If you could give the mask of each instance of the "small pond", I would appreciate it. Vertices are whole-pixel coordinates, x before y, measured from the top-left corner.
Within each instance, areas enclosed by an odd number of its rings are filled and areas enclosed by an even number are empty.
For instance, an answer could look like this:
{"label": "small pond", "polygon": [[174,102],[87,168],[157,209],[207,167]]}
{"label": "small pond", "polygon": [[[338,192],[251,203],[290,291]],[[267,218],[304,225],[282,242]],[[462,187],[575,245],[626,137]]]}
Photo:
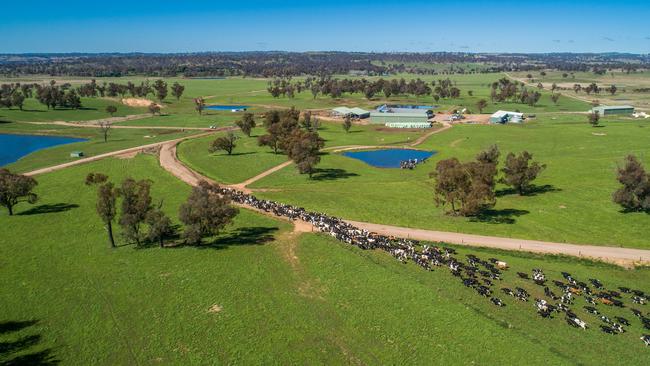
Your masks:
{"label": "small pond", "polygon": [[426,159],[432,156],[437,152],[433,151],[428,151],[408,149],[383,149],[379,150],[351,151],[342,153],[344,156],[360,160],[372,166],[382,168],[400,168],[400,163],[412,159],[416,159],[419,161]]}
{"label": "small pond", "polygon": [[237,111],[243,111],[247,110],[248,106],[238,105],[209,105],[211,106],[206,106],[205,109],[213,110],[230,111],[236,112]]}
{"label": "small pond", "polygon": [[36,151],[54,146],[78,142],[85,141],[87,139],[58,136],[26,135],[8,134],[0,134],[0,167],[14,162],[24,156]]}

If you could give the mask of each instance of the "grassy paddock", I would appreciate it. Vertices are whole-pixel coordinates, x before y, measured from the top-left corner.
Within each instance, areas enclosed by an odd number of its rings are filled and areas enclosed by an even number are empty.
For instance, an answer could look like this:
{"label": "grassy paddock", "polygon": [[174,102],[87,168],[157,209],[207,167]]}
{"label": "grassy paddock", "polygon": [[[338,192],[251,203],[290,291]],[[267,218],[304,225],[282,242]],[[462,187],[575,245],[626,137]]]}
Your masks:
{"label": "grassy paddock", "polygon": [[[109,249],[104,229],[94,213],[94,189],[83,185],[83,179],[89,171],[104,171],[116,182],[127,176],[152,179],[154,200],[164,199],[164,208],[175,220],[178,207],[189,192],[190,188],[159,168],[154,157],[146,155],[127,160],[109,159],[40,176],[37,190],[42,199],[36,206],[20,205],[14,218],[0,213],[0,236],[5,239],[0,249],[0,322],[26,322],[21,329],[0,334],[0,341],[13,346],[0,356],[0,362],[18,357],[44,357],[67,364],[141,364],[270,363],[347,364],[351,363],[416,364],[524,363],[529,364],[642,364],[647,358],[646,350],[638,339],[641,327],[626,309],[602,309],[608,316],[623,315],[633,323],[627,333],[612,338],[596,330],[597,318],[584,314],[579,303],[574,310],[593,327],[585,332],[567,326],[561,317],[549,320],[536,317],[531,303],[517,303],[506,297],[507,307],[497,308],[462,285],[443,268],[428,273],[411,264],[402,265],[385,253],[359,250],[319,234],[304,234],[298,238],[287,235],[288,224],[242,210],[233,226],[201,247],[156,248],[136,249],[120,240],[120,248]],[[591,262],[459,248],[459,257],[472,251],[484,258],[498,256],[514,267],[497,286],[522,286],[538,297],[542,288],[517,279],[514,271],[541,267],[555,280],[561,270],[568,270],[580,280],[595,276],[609,287],[621,285],[647,290],[648,269],[631,271]]]}
{"label": "grassy paddock", "polygon": [[20,123],[12,123],[5,125],[0,125],[0,133],[35,134],[66,136],[70,136],[89,139],[86,141],[57,146],[32,153],[6,166],[10,170],[18,172],[25,172],[40,168],[68,162],[78,159],[70,157],[70,152],[79,150],[84,152],[84,156],[88,157],[122,149],[164,141],[182,137],[197,133],[197,131],[187,131],[156,129],[111,129],[107,143],[103,141],[103,137],[97,129],[62,126],[55,127]]}
{"label": "grassy paddock", "polygon": [[[253,132],[250,138],[238,133],[240,139],[236,142],[237,146],[231,156],[225,152],[209,153],[208,148],[210,141],[215,140],[214,136],[188,140],[180,144],[178,148],[178,157],[192,168],[220,182],[228,184],[239,183],[286,161],[286,155],[273,153],[268,147],[260,147],[257,143],[257,137],[265,133],[264,128],[258,127]],[[378,130],[376,126],[354,125],[348,134],[343,130],[340,124],[325,122],[319,130],[319,134],[325,141],[326,147],[353,145],[382,145],[403,144],[412,142],[425,132],[419,131],[409,131],[391,130],[386,132]]]}
{"label": "grassy paddock", "polygon": [[[428,139],[420,148],[435,150],[439,153],[413,171],[374,168],[362,162],[336,154],[324,155],[319,169],[338,169],[341,173],[337,179],[309,180],[291,168],[284,169],[253,184],[253,188],[266,189],[260,196],[351,219],[412,227],[562,242],[647,248],[649,215],[642,213],[623,213],[611,200],[611,195],[618,186],[614,176],[617,165],[628,154],[633,153],[647,161],[649,129],[644,122],[606,119],[603,128],[590,128],[583,116],[557,115],[520,126],[458,126]],[[433,182],[428,176],[437,160],[458,156],[461,160],[472,159],[476,153],[496,143],[502,151],[502,160],[508,152],[531,151],[535,159],[549,166],[535,182],[540,188],[533,196],[522,197],[509,193],[504,186],[497,186],[499,194],[496,208],[479,217],[472,219],[446,216],[433,202]]]}

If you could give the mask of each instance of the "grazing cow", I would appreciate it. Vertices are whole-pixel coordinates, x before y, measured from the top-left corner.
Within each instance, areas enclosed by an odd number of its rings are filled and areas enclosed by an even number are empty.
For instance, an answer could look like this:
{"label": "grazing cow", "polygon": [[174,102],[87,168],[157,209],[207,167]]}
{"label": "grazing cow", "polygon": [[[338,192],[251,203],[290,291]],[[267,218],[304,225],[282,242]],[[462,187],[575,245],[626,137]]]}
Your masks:
{"label": "grazing cow", "polygon": [[566,286],[567,285],[562,282],[557,280],[553,280],[553,283],[558,287],[562,289],[564,289]]}
{"label": "grazing cow", "polygon": [[519,300],[524,302],[528,301],[529,294],[525,289],[518,287],[515,288],[516,292],[515,297]]}
{"label": "grazing cow", "polygon": [[601,297],[597,299],[602,303],[606,305],[611,306],[613,305],[613,301],[607,298]]}
{"label": "grazing cow", "polygon": [[543,285],[546,280],[545,276],[542,270],[540,269],[533,269],[533,279],[535,283],[539,285]]}
{"label": "grazing cow", "polygon": [[603,285],[602,284],[598,279],[592,279],[594,278],[590,279],[589,280],[595,288],[599,289],[603,289]]}
{"label": "grazing cow", "polygon": [[592,314],[597,315],[599,314],[599,312],[595,307],[589,306],[584,306],[584,309],[588,312]]}
{"label": "grazing cow", "polygon": [[545,287],[544,290],[545,295],[549,297],[553,300],[557,301],[560,298],[554,294],[548,287]]}
{"label": "grazing cow", "polygon": [[620,334],[625,332],[625,330],[621,325],[617,323],[613,323],[611,326],[611,328],[615,331]]}
{"label": "grazing cow", "polygon": [[476,286],[476,290],[481,296],[488,297],[492,294],[492,292],[488,287],[481,285],[477,287]]}
{"label": "grazing cow", "polygon": [[650,346],[650,335],[645,334],[640,337],[640,338],[644,343],[646,346]]}
{"label": "grazing cow", "polygon": [[567,315],[566,320],[568,324],[572,326],[582,328],[580,329],[586,330],[587,328],[587,323],[583,321],[575,316],[573,316]]}
{"label": "grazing cow", "polygon": [[622,324],[628,326],[630,325],[629,321],[625,318],[617,316],[615,318],[617,322]]}
{"label": "grazing cow", "polygon": [[610,290],[609,293],[611,297],[620,298],[621,298],[621,294],[620,293],[616,291]]}
{"label": "grazing cow", "polygon": [[500,300],[500,299],[496,297],[492,297],[491,300],[492,303],[497,306],[502,307],[506,305]]}
{"label": "grazing cow", "polygon": [[571,313],[569,307],[562,303],[558,303],[557,306],[557,310],[558,312],[561,311],[567,312],[567,314]]}
{"label": "grazing cow", "polygon": [[582,290],[579,289],[574,287],[570,287],[568,290],[573,294],[576,295],[580,295],[582,294]]}
{"label": "grazing cow", "polygon": [[635,316],[641,318],[643,317],[643,313],[640,311],[636,309],[632,308],[630,309]]}
{"label": "grazing cow", "polygon": [[497,261],[496,264],[497,268],[501,270],[507,270],[508,268],[508,264],[506,262],[502,261]]}
{"label": "grazing cow", "polygon": [[529,279],[529,278],[528,274],[521,272],[517,272],[517,274],[520,278],[525,279]]}
{"label": "grazing cow", "polygon": [[632,301],[636,304],[644,305],[646,303],[646,299],[642,297],[638,296],[634,296],[633,298],[632,296]]}
{"label": "grazing cow", "polygon": [[630,293],[630,289],[626,287],[618,287],[618,289],[622,292],[628,294],[626,293]]}
{"label": "grazing cow", "polygon": [[506,294],[511,296],[515,296],[514,292],[511,289],[507,288],[501,288],[501,291]]}
{"label": "grazing cow", "polygon": [[600,325],[600,329],[605,333],[614,335],[618,333],[612,328],[608,326],[604,325]]}
{"label": "grazing cow", "polygon": [[590,304],[595,305],[596,305],[596,304],[595,300],[591,297],[587,296],[586,298],[585,296],[585,301]]}
{"label": "grazing cow", "polygon": [[603,315],[601,315],[600,318],[602,321],[608,324],[612,323],[611,322],[611,321],[607,316]]}

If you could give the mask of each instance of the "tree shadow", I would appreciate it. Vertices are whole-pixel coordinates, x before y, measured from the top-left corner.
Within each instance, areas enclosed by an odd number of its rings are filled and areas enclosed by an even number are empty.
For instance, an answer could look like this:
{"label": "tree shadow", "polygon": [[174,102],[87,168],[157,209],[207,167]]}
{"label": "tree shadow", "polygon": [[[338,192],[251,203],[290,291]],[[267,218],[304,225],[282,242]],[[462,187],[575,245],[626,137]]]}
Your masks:
{"label": "tree shadow", "polygon": [[[0,363],[4,366],[9,366],[38,365],[42,366],[47,365],[57,365],[60,361],[53,356],[51,349],[46,349],[39,351],[30,352],[29,349],[39,344],[42,339],[42,335],[32,335],[24,336],[16,340],[0,342],[0,357],[4,360]],[[26,321],[7,321],[0,323],[0,334],[6,334],[20,331],[36,324],[37,320],[30,320]],[[29,353],[24,353],[26,351]]]}
{"label": "tree shadow", "polygon": [[10,333],[13,332],[18,331],[36,324],[38,322],[35,320],[29,320],[27,321],[9,321],[1,322],[0,325],[0,334]]}
{"label": "tree shadow", "polygon": [[[535,196],[539,194],[542,194],[550,192],[559,192],[563,190],[554,186],[546,184],[547,185],[532,185],[529,189],[523,196]],[[508,195],[513,195],[518,193],[515,189],[511,188],[504,188],[506,189],[497,190],[494,194],[498,197],[502,197]]]}
{"label": "tree shadow", "polygon": [[224,236],[217,237],[211,242],[198,245],[196,247],[200,249],[225,249],[230,246],[255,245],[262,245],[272,241],[275,239],[273,233],[279,229],[275,227],[246,227],[242,228],[239,228],[232,232]]}
{"label": "tree shadow", "polygon": [[54,204],[45,204],[30,208],[30,209],[19,213],[16,215],[32,215],[52,213],[62,212],[70,210],[74,208],[78,208],[80,206],[76,204],[59,203]]}
{"label": "tree shadow", "polygon": [[[233,153],[229,155],[234,156],[243,156],[248,155],[257,154],[257,152],[243,152],[237,153],[233,152]],[[224,155],[228,155],[226,154],[221,154]]]}
{"label": "tree shadow", "polygon": [[322,168],[324,169],[318,168],[314,173],[311,179],[318,181],[327,181],[341,179],[346,179],[352,177],[358,176],[358,174],[349,172],[343,169],[333,168]]}
{"label": "tree shadow", "polygon": [[477,215],[471,218],[470,221],[475,222],[487,223],[492,224],[513,224],[516,222],[515,218],[530,213],[526,210],[508,209],[502,209],[498,210],[494,209],[488,209],[482,211]]}

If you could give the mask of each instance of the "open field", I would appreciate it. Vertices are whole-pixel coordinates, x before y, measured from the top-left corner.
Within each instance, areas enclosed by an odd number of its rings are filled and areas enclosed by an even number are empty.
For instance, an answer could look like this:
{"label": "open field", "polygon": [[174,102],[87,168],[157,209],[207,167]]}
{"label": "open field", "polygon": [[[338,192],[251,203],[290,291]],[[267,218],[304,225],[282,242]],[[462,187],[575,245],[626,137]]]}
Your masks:
{"label": "open field", "polygon": [[[203,116],[199,116],[194,107],[193,98],[203,96],[208,104],[249,105],[252,112],[260,112],[273,108],[287,108],[293,106],[299,109],[330,109],[340,105],[355,106],[370,109],[385,103],[413,103],[438,105],[438,110],[445,111],[466,107],[475,112],[477,100],[488,99],[488,106],[484,109],[484,113],[491,113],[499,109],[518,110],[528,113],[565,112],[586,112],[590,107],[589,103],[566,97],[561,98],[557,106],[552,103],[549,90],[543,90],[539,104],[534,107],[518,103],[491,103],[489,96],[489,84],[506,76],[502,73],[487,73],[489,74],[445,75],[422,75],[398,74],[385,77],[385,79],[402,78],[408,80],[418,78],[429,82],[440,79],[450,78],[461,91],[461,97],[453,99],[442,99],[436,103],[431,96],[416,97],[410,96],[394,96],[386,99],[383,94],[376,95],[372,100],[368,100],[361,94],[346,94],[337,99],[321,95],[314,99],[310,91],[299,93],[292,99],[284,97],[274,98],[266,91],[268,79],[248,78],[237,77],[214,80],[171,78],[163,79],[170,85],[177,81],[187,87],[184,94],[179,101],[170,96],[164,101],[162,111],[163,116],[146,119],[122,122],[126,125],[147,126],[155,125],[205,127],[230,123],[239,118],[239,114],[228,111],[216,111],[206,110]],[[0,120],[40,121],[55,120],[88,120],[108,117],[104,109],[107,104],[118,105],[116,116],[146,112],[146,108],[131,108],[105,98],[83,98],[84,106],[90,109],[81,111],[66,110],[48,111],[33,99],[27,99],[29,107],[39,112],[0,109]],[[128,80],[137,83],[146,79],[153,82],[156,78],[139,78],[97,78],[97,82],[116,82],[125,84]],[[87,80],[70,80],[74,86]],[[359,78],[340,74],[337,78]],[[6,82],[19,82],[25,79],[11,79]],[[370,81],[378,77],[368,77]],[[467,94],[471,89],[473,96]],[[43,81],[50,80],[44,76]]]}
{"label": "open field", "polygon": [[[566,112],[588,110],[588,103],[566,97],[556,107],[548,99],[548,92],[543,90],[544,95],[538,107],[490,103],[486,111],[501,109],[518,109],[538,114],[538,119],[523,126],[459,126],[429,139],[421,148],[440,151],[429,164],[414,171],[397,171],[376,169],[333,153],[324,155],[315,180],[308,181],[290,166],[256,183],[251,187],[265,190],[264,197],[297,204],[354,220],[450,231],[564,242],[646,248],[647,214],[621,214],[609,198],[616,186],[613,168],[627,153],[635,153],[643,157],[647,152],[644,122],[614,122],[604,118],[605,128],[594,129],[587,126],[585,116]],[[552,190],[526,198],[503,193],[495,210],[475,220],[448,217],[432,203],[431,179],[427,178],[435,160],[453,156],[465,159],[496,142],[503,152],[529,150],[541,161],[550,165],[538,181]],[[163,115],[118,123],[131,126],[187,127],[230,126],[242,114],[225,111],[207,111],[201,117],[194,109],[193,97],[203,96],[211,103],[252,105],[252,112],[263,112],[272,107],[325,108],[343,104],[370,107],[384,102],[381,97],[369,102],[359,94],[345,95],[339,100],[321,96],[314,100],[309,92],[303,92],[294,99],[272,97],[265,91],[267,80],[252,78],[231,78],[216,80],[167,78],[168,85],[178,81],[187,87],[180,101],[170,97],[164,102]],[[187,135],[189,132],[158,130],[125,130],[113,129],[108,143],[101,142],[98,131],[64,126],[2,123],[0,132],[21,133],[49,133],[91,138],[88,142],[54,148],[34,153],[9,167],[18,171],[25,171],[71,160],[68,151],[81,150],[90,155]],[[234,156],[207,153],[209,137],[182,143],[178,150],[180,158],[191,167],[223,183],[239,183],[285,161],[286,157],[258,147],[254,138],[240,139]],[[325,122],[319,132],[329,147],[351,145],[403,145],[415,140],[422,132],[388,131],[372,126],[355,125],[351,133],[345,133],[338,124]],[[463,104],[472,108],[475,101],[488,95],[489,84],[506,74],[449,75],[462,91],[461,99],[440,101],[441,109],[449,109]],[[431,103],[430,97],[410,98],[399,96],[389,101]],[[138,82],[146,78],[101,78],[97,81]],[[42,120],[59,118],[55,111],[41,112]],[[428,81],[447,76],[421,76]],[[413,75],[394,75],[408,79],[418,77]],[[474,97],[468,97],[467,90],[474,90]],[[254,136],[261,134],[262,128],[254,130]],[[575,176],[585,177],[576,182]],[[70,80],[74,84],[84,80]]]}
{"label": "open field", "polygon": [[109,114],[104,109],[109,105],[113,105],[117,107],[117,112],[113,115],[116,117],[145,113],[147,112],[146,108],[129,107],[120,103],[119,101],[106,98],[81,98],[83,107],[77,110],[65,108],[47,109],[44,105],[39,103],[36,99],[29,98],[25,100],[25,104],[22,111],[17,108],[5,109],[7,108],[0,108],[0,123],[7,121],[27,121],[31,122],[58,121],[84,121],[109,117]]}
{"label": "open field", "polygon": [[[91,171],[104,171],[116,182],[127,176],[153,179],[153,199],[164,199],[164,209],[173,217],[190,188],[160,169],[154,156],[142,155],[132,159],[110,159],[39,176],[38,194],[43,199],[34,206],[20,204],[14,217],[0,214],[0,236],[7,239],[0,249],[0,322],[28,322],[0,334],[8,349],[0,357],[1,362],[21,356],[70,364],[228,364],[294,363],[309,364],[541,364],[644,364],[649,357],[639,338],[641,326],[628,309],[601,308],[610,317],[622,315],[633,323],[625,334],[609,336],[596,329],[599,321],[576,305],[575,312],[590,324],[590,330],[584,331],[567,326],[561,316],[545,320],[534,314],[533,305],[506,298],[507,306],[500,309],[463,286],[443,268],[428,273],[412,264],[401,264],[385,253],[357,250],[319,234],[292,235],[288,224],[243,210],[233,226],[201,247],[149,248],[138,250],[127,244],[111,251],[106,241],[105,232],[94,212],[94,190],[83,185],[84,176]],[[625,286],[647,290],[649,269],[626,270],[613,266],[553,256],[539,256],[458,248],[459,256],[472,252],[483,258],[495,256],[508,262],[512,268],[497,286],[523,286],[534,296],[541,296],[541,288],[517,278],[515,272],[543,268],[549,278],[558,280],[565,269],[581,280],[596,276],[608,287]]]}
{"label": "open field", "polygon": [[[294,167],[288,167],[253,184],[250,188],[263,189],[258,194],[266,198],[294,204],[348,219],[402,226],[571,243],[648,248],[648,215],[641,213],[624,214],[611,200],[611,195],[618,185],[615,179],[615,167],[627,154],[632,153],[644,158],[649,152],[647,143],[649,130],[642,121],[609,121],[601,128],[593,128],[586,124],[584,116],[559,115],[520,126],[457,126],[443,133],[432,136],[418,148],[440,151],[428,163],[411,171],[373,168],[362,162],[336,154],[325,154],[319,167],[325,171],[335,169],[340,174],[332,179],[310,180],[298,174]],[[496,143],[502,151],[502,158],[509,152],[527,150],[534,154],[535,159],[548,165],[536,183],[542,188],[537,194],[524,198],[510,193],[500,186],[497,207],[475,219],[449,217],[433,204],[432,181],[427,177],[437,160],[455,156],[461,159],[471,159],[476,153]]]}
{"label": "open field", "polygon": [[[539,73],[532,73],[535,83],[540,82],[548,89],[554,82],[560,87],[569,88],[569,90],[561,91],[563,94],[588,101],[597,100],[602,104],[609,105],[616,105],[629,104],[633,105],[640,110],[650,111],[650,91],[635,91],[635,89],[646,89],[650,88],[650,72],[635,72],[629,73],[619,70],[610,71],[603,75],[598,75],[591,72],[577,72],[567,77],[563,77],[563,72],[548,70],[543,78]],[[604,90],[598,94],[593,94],[589,95],[583,91],[576,93],[572,90],[574,84],[580,84],[585,87],[592,83],[596,83],[600,87],[604,89],[614,85],[617,87],[617,92],[613,95]],[[528,73],[524,72],[511,73],[511,76],[523,81],[527,81],[526,77]]]}
{"label": "open field", "polygon": [[0,124],[0,133],[33,134],[71,136],[89,139],[86,141],[58,146],[34,152],[7,166],[11,171],[23,172],[77,160],[69,155],[74,151],[83,151],[85,157],[89,157],[112,151],[169,140],[197,133],[197,131],[187,131],[156,129],[111,129],[108,141],[104,142],[100,132],[95,129],[54,125],[39,125],[20,123]]}
{"label": "open field", "polygon": [[[207,151],[210,141],[214,140],[215,136],[201,138],[189,140],[180,144],[178,150],[179,158],[193,169],[220,182],[228,184],[240,183],[286,161],[286,155],[280,154],[275,154],[266,147],[259,147],[257,143],[257,136],[264,134],[264,128],[256,128],[249,138],[240,133],[236,148],[232,155],[228,155],[224,152],[209,154]],[[339,124],[324,122],[319,130],[319,135],[325,139],[326,147],[354,145],[396,145],[407,144],[423,134],[421,131],[410,131],[390,130],[390,132],[378,132],[380,127],[374,126],[354,125],[347,134]]]}

